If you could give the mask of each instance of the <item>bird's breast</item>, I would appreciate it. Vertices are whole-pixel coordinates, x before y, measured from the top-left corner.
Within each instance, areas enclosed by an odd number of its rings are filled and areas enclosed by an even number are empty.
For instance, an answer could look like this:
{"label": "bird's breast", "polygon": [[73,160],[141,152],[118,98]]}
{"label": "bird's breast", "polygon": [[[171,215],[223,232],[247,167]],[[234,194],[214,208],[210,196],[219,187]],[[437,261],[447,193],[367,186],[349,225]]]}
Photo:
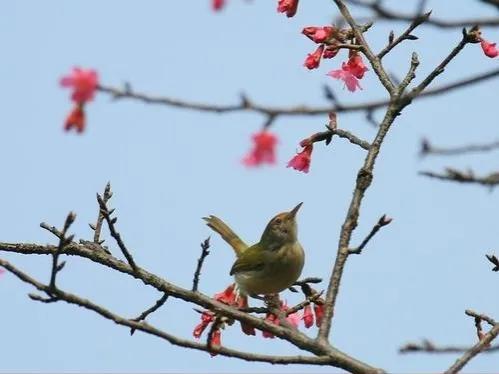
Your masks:
{"label": "bird's breast", "polygon": [[284,245],[279,250],[266,252],[264,258],[265,260],[263,269],[256,271],[240,272],[235,275],[236,282],[243,293],[250,294],[268,294],[279,293],[292,285],[300,276],[303,268],[305,255],[302,246],[297,242]]}

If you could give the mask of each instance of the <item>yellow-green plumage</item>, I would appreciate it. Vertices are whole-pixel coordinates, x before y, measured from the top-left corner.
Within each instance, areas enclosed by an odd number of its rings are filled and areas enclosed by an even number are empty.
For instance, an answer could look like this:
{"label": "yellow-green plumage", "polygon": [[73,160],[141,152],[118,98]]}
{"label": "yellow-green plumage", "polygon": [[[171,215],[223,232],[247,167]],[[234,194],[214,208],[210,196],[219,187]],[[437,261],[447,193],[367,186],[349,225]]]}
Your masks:
{"label": "yellow-green plumage", "polygon": [[304,263],[304,251],[297,239],[296,214],[300,207],[300,202],[293,210],[276,215],[268,224],[259,242],[249,247],[222,221],[214,216],[204,218],[210,228],[219,233],[225,241],[231,245],[236,253],[237,258],[229,273],[234,276],[240,290],[244,294],[254,295],[259,294],[271,294],[280,292],[293,284],[301,274]]}

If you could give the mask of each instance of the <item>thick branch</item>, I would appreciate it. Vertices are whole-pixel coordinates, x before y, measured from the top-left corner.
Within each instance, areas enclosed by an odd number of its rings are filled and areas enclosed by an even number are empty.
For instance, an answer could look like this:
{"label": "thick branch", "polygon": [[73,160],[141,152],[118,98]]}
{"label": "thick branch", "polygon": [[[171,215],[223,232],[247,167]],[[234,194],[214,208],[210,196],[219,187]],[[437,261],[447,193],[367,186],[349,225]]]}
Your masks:
{"label": "thick branch", "polygon": [[[101,251],[96,251],[84,245],[73,243],[66,247],[64,254],[69,255],[74,255],[86,258],[122,273],[132,276],[151,286],[157,290],[168,295],[210,310],[215,313],[223,315],[245,323],[260,330],[268,331],[272,334],[288,341],[297,347],[321,357],[327,356],[329,365],[341,368],[353,373],[381,373],[381,369],[376,369],[353,358],[327,344],[320,343],[308,337],[299,331],[275,325],[264,320],[240,311],[217,301],[199,292],[193,292],[173,284],[139,267],[135,270],[128,264]],[[20,244],[0,243],[0,251],[13,252],[24,254],[41,254],[50,255],[58,248],[50,245],[45,246],[33,244]],[[126,320],[126,326],[134,327],[138,330],[144,331],[143,327],[146,323],[139,323]],[[199,345],[193,347],[198,350]],[[6,261],[2,261],[2,266]]]}
{"label": "thick branch", "polygon": [[[239,351],[223,347],[212,347],[210,350],[206,345],[177,337],[153,326],[145,322],[140,322],[124,318],[87,299],[85,299],[71,293],[65,292],[59,289],[51,291],[50,287],[39,282],[15,267],[8,262],[0,259],[0,265],[15,275],[21,280],[32,285],[40,291],[53,294],[58,299],[84,308],[93,311],[103,317],[116,323],[116,324],[128,327],[134,330],[138,330],[148,334],[156,336],[169,342],[174,345],[208,352],[213,351],[225,356],[242,359],[248,361],[255,361],[266,362],[274,364],[298,364],[321,365],[327,365],[331,364],[332,359],[328,357],[288,356],[283,356],[265,355]],[[42,301],[42,298],[34,296],[32,299]]]}

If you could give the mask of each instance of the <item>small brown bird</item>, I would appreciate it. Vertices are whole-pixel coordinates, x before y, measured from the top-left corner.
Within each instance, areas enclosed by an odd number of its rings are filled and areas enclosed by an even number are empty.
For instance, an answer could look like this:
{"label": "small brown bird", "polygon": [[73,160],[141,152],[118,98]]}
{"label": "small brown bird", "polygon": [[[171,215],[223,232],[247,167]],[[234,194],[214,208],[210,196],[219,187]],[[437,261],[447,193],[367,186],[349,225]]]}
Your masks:
{"label": "small brown bird", "polygon": [[302,204],[300,203],[290,211],[277,214],[267,225],[259,242],[249,247],[220,219],[214,216],[203,217],[209,227],[219,234],[235,251],[237,258],[230,271],[230,275],[234,275],[240,293],[244,295],[266,295],[278,293],[291,286],[300,276],[303,268],[305,255],[302,247],[297,238],[297,230],[296,215]]}

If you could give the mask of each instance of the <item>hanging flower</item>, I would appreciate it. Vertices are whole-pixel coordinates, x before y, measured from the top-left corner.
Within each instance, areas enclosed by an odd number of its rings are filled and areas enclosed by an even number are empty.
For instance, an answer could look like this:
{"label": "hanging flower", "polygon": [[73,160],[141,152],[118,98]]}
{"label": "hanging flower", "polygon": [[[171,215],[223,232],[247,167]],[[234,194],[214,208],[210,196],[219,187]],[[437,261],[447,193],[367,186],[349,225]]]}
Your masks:
{"label": "hanging flower", "polygon": [[292,17],[296,14],[298,5],[298,0],[278,0],[278,4],[277,11],[280,13],[286,13],[287,18]]}
{"label": "hanging flower", "polygon": [[60,81],[61,86],[65,87],[69,87],[73,89],[71,96],[72,101],[79,103],[85,103],[89,101],[93,100],[98,83],[98,75],[96,71],[92,69],[85,70],[78,67],[74,67],[72,71],[69,75],[62,77]]}
{"label": "hanging flower", "polygon": [[309,54],[308,55],[306,59],[305,58],[304,66],[311,70],[311,69],[315,69],[319,67],[321,58],[324,51],[325,46],[324,45],[320,45],[313,53]]}
{"label": "hanging flower", "polygon": [[303,147],[305,148],[300,152],[298,153],[288,162],[287,167],[291,167],[296,170],[301,171],[305,173],[309,172],[311,160],[311,156],[313,149],[313,144],[309,144]]}
{"label": "hanging flower", "polygon": [[487,41],[482,38],[480,43],[482,49],[484,53],[487,57],[494,58],[498,56],[499,55],[499,51],[497,47],[496,46],[497,43],[492,43]]}
{"label": "hanging flower", "polygon": [[64,125],[64,130],[69,131],[74,128],[77,133],[82,133],[85,128],[85,115],[84,108],[83,104],[76,104],[69,114],[66,118]]}
{"label": "hanging flower", "polygon": [[260,131],[262,132],[257,133],[252,136],[253,146],[250,150],[248,154],[244,157],[242,161],[245,166],[251,167],[258,166],[266,163],[269,164],[274,164],[276,160],[275,152],[275,148],[277,143],[277,137],[273,134],[265,130]]}

